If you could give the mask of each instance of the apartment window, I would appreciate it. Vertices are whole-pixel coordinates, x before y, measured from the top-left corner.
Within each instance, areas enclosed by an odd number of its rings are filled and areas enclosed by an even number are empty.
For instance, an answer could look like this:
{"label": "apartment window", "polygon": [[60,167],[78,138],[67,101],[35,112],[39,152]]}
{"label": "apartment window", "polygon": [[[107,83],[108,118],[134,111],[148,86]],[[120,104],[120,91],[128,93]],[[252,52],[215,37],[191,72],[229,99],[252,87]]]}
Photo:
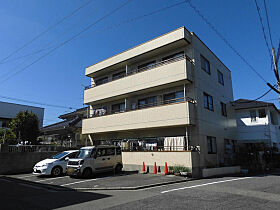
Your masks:
{"label": "apartment window", "polygon": [[120,104],[116,104],[112,105],[112,113],[116,113],[125,111],[125,103],[118,103]]}
{"label": "apartment window", "polygon": [[251,113],[250,114],[251,122],[256,122],[256,112],[257,111],[253,110],[249,112]]}
{"label": "apartment window", "polygon": [[265,109],[260,109],[258,110],[259,114],[259,118],[266,118],[266,114]]}
{"label": "apartment window", "polygon": [[95,82],[96,86],[107,83],[108,81],[108,77],[102,77],[104,78],[97,79]]}
{"label": "apartment window", "polygon": [[139,72],[143,71],[150,68],[154,67],[156,63],[155,59],[154,61],[153,61],[140,65],[137,67]]}
{"label": "apartment window", "polygon": [[208,60],[203,56],[201,54],[201,68],[206,72],[209,74],[210,74],[210,64]]}
{"label": "apartment window", "polygon": [[170,55],[163,58],[162,57],[162,61],[165,61],[171,59],[175,59],[182,58],[184,55],[184,51],[181,51],[181,52]]}
{"label": "apartment window", "polygon": [[176,91],[178,92],[174,92],[166,94],[163,95],[164,104],[174,103],[176,102],[180,102],[184,101],[184,92],[182,91]]}
{"label": "apartment window", "polygon": [[114,74],[113,75],[112,80],[115,80],[120,78],[125,77],[126,73],[126,71],[124,71]]}
{"label": "apartment window", "polygon": [[153,97],[149,97],[139,100],[138,101],[138,108],[142,109],[141,108],[156,106],[157,104],[157,97],[155,96],[151,96]]}
{"label": "apartment window", "polygon": [[208,154],[215,154],[217,153],[216,138],[216,137],[207,136],[207,140]]}
{"label": "apartment window", "polygon": [[204,93],[204,106],[205,108],[210,110],[213,111],[214,111],[213,104],[213,97],[209,95],[206,93]]}
{"label": "apartment window", "polygon": [[225,117],[227,116],[226,104],[222,102],[221,103],[221,112],[222,116],[226,116]]}
{"label": "apartment window", "polygon": [[223,85],[224,85],[224,81],[223,74],[218,70],[217,69],[218,75],[218,82]]}

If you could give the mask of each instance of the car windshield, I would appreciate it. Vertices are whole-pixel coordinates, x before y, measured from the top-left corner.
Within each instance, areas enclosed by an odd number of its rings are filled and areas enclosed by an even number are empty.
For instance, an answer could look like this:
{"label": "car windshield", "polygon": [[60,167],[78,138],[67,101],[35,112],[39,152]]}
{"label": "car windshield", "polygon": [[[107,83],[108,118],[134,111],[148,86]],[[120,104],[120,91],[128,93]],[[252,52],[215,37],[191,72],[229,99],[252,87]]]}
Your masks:
{"label": "car windshield", "polygon": [[67,152],[64,152],[60,153],[52,157],[52,159],[59,159],[67,155],[69,153]]}
{"label": "car windshield", "polygon": [[92,150],[93,149],[80,149],[79,153],[77,157],[78,158],[83,158],[81,159],[85,158],[90,157]]}

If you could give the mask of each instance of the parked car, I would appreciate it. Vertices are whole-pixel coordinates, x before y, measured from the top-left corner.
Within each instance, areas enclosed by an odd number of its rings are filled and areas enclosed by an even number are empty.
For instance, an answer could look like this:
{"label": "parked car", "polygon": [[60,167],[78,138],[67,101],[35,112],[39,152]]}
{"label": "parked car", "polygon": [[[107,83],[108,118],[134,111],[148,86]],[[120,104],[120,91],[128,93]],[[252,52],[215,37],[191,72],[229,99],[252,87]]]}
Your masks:
{"label": "parked car", "polygon": [[33,169],[33,174],[42,175],[48,175],[59,176],[65,173],[66,173],[66,168],[69,158],[74,158],[78,154],[79,150],[68,150],[70,151],[65,151],[56,155],[52,157],[41,161],[36,164]]}
{"label": "parked car", "polygon": [[110,171],[114,171],[117,173],[121,172],[122,168],[123,168],[121,152],[121,148],[117,146],[105,145],[101,145],[97,146],[90,146],[81,148],[76,158],[69,159],[67,166],[67,174],[71,177],[76,176],[89,177],[93,174],[98,173]]}

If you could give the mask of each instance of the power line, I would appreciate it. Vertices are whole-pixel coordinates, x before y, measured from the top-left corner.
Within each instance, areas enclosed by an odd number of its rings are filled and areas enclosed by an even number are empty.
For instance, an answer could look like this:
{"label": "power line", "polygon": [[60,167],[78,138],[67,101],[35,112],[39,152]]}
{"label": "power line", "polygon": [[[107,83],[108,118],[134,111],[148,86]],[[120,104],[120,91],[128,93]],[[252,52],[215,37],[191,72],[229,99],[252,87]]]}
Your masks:
{"label": "power line", "polygon": [[129,0],[125,2],[125,3],[118,7],[114,9],[108,13],[97,20],[86,27],[81,31],[76,34],[67,40],[61,43],[48,52],[37,59],[28,65],[18,71],[17,71],[13,74],[9,76],[0,82],[0,84],[2,84],[17,74],[25,70],[39,61],[61,47],[73,40],[88,30],[93,26],[100,22],[104,19],[110,16],[125,6],[130,2],[133,0]]}
{"label": "power line", "polygon": [[[270,48],[268,43],[265,31],[265,29],[262,19],[260,12],[260,9],[258,5],[257,0],[254,0],[255,2],[256,7],[259,18],[261,24],[261,28],[263,33],[265,43],[268,50],[268,52],[271,62],[271,68],[273,65],[273,60],[271,52],[271,48]],[[271,42],[271,46],[272,48],[272,40]],[[266,9],[266,6],[265,7]],[[268,22],[268,19],[267,20]],[[269,25],[269,22],[268,23]],[[270,32],[270,29],[269,30]]]}
{"label": "power line", "polygon": [[84,4],[77,8],[73,11],[64,17],[54,24],[49,27],[48,28],[37,35],[29,41],[27,42],[22,46],[11,53],[0,61],[0,63],[1,63],[18,52],[24,48],[29,45],[37,39],[42,36],[55,27],[64,21],[68,18],[72,16],[77,12],[84,7],[88,5],[93,1],[91,0],[89,0]]}
{"label": "power line", "polygon": [[266,0],[264,0],[264,4],[266,15],[267,22],[269,34],[270,37],[271,47],[273,47],[272,37],[271,34],[271,30],[269,21],[267,8],[266,5]]}
{"label": "power line", "polygon": [[228,45],[229,48],[233,50],[233,51],[243,62],[249,66],[249,67],[260,79],[266,83],[268,83],[267,82],[261,74],[257,72],[257,70],[241,55],[227,40],[214,26],[214,25],[209,22],[206,17],[202,15],[200,11],[191,3],[191,0],[185,0],[185,1],[202,19],[218,36],[222,41],[224,41],[226,45]]}
{"label": "power line", "polygon": [[[125,24],[139,20],[143,18],[148,17],[161,12],[169,9],[174,7],[185,3],[185,0],[183,0],[183,1],[163,7],[146,14],[131,18],[125,20],[116,24],[109,26],[95,32],[96,33],[102,32],[116,28],[124,24]],[[37,54],[43,51],[48,50],[53,48],[55,47],[47,47],[56,39],[54,39],[43,46],[45,47],[41,49],[25,55],[12,59],[11,59],[0,64],[2,64],[10,62],[21,59],[22,58]],[[78,24],[76,24],[70,28],[63,33],[64,34],[69,31],[69,29],[76,26]],[[88,17],[87,15],[86,17],[82,19],[84,19]],[[91,13],[90,13],[91,15],[93,14]]]}
{"label": "power line", "polygon": [[77,109],[79,108],[70,107],[59,105],[57,105],[45,103],[38,102],[26,100],[24,99],[15,98],[6,96],[0,95],[0,98],[4,98],[10,100],[22,102],[33,104],[45,106],[58,108],[69,109]]}
{"label": "power line", "polygon": [[[259,97],[255,99],[244,102],[236,102],[239,103],[248,103],[255,102],[260,99],[267,95],[272,89],[270,89],[267,91]],[[272,86],[274,87],[277,85]]]}

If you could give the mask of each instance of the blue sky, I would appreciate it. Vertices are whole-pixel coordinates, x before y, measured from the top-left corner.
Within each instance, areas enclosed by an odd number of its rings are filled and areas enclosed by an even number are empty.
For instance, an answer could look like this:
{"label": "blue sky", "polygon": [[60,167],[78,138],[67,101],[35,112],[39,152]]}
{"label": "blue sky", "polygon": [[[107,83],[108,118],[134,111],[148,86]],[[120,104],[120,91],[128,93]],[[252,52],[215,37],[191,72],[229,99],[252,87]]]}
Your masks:
{"label": "blue sky", "polygon": [[[48,52],[48,50],[21,59],[17,58],[45,48],[55,46],[71,37],[110,11],[128,0],[92,0],[91,3],[37,40],[8,59],[6,63],[0,64],[0,95],[45,103],[77,108],[83,107],[83,86],[89,85],[90,81],[84,74],[85,68],[101,60],[146,41],[180,27],[184,26],[190,31],[195,32],[232,72],[234,99],[242,98],[255,99],[269,89],[264,82],[222,41],[194,11],[188,4],[184,3],[150,16],[126,23],[126,20],[146,14],[181,1],[182,0],[133,0],[127,5],[112,15],[108,17],[78,37],[23,71],[20,70]],[[276,83],[270,62],[254,0],[237,0],[233,1],[217,0],[191,0],[192,4],[196,6],[200,11],[223,35],[231,44],[271,85]],[[0,61],[4,58],[50,26],[80,6],[84,4],[89,0],[2,0],[0,10],[0,24],[1,28],[0,39]],[[267,6],[271,29],[273,44],[277,48],[280,37],[279,18],[280,1],[272,0],[267,2]],[[57,116],[72,110],[64,109],[44,106],[45,110],[45,125],[58,121]],[[262,0],[258,0],[266,31],[267,27],[263,2]],[[277,99],[277,94],[272,91],[262,100]],[[8,100],[0,97],[1,101],[20,103],[30,105],[34,104]],[[7,76],[17,71],[21,71],[6,81],[2,82]],[[278,106],[278,101],[269,101],[274,103]]]}

